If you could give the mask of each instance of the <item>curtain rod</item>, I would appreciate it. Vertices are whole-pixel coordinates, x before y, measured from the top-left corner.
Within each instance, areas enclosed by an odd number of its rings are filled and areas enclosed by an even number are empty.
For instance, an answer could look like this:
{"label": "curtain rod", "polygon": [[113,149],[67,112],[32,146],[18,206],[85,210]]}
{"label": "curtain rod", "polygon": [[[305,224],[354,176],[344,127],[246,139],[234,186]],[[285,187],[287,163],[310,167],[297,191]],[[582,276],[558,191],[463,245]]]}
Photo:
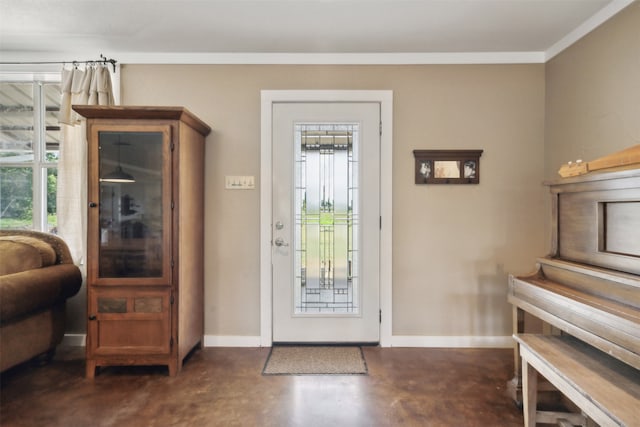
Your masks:
{"label": "curtain rod", "polygon": [[114,74],[116,71],[116,65],[117,61],[113,59],[104,56],[100,54],[100,60],[85,60],[63,61],[42,61],[20,62],[0,62],[0,64],[5,65],[24,65],[47,64],[63,64],[61,65],[71,64],[75,65],[83,63],[84,64],[97,64],[101,63],[105,65],[108,63],[112,64]]}

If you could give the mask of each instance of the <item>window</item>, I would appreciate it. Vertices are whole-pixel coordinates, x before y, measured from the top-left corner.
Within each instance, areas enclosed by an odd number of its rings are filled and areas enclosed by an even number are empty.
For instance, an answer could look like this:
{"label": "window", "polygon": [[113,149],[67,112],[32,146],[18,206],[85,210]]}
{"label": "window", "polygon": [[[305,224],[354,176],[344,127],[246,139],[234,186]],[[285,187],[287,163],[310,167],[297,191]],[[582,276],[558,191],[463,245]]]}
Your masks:
{"label": "window", "polygon": [[0,79],[0,228],[33,229],[55,233],[57,224],[56,209],[57,166],[59,156],[60,128],[58,121],[58,114],[60,107],[60,89],[59,74],[51,76],[36,76],[17,81],[14,75],[11,80],[4,78]]}

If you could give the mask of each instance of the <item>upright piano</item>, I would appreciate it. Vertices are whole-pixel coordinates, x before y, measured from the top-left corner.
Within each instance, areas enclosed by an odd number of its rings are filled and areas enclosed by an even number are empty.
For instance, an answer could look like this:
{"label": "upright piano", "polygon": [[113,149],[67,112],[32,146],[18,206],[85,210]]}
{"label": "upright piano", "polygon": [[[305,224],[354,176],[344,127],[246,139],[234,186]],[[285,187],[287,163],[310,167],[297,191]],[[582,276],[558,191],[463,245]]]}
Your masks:
{"label": "upright piano", "polygon": [[[640,370],[640,164],[631,167],[600,170],[545,183],[549,186],[552,198],[550,226],[551,248],[549,255],[538,259],[535,271],[527,276],[509,276],[508,301],[514,306],[514,333],[524,333],[536,319],[541,319],[547,333],[568,334],[635,368]],[[508,383],[509,392],[516,402],[521,403],[521,381],[520,358],[516,347],[515,362],[515,378]]]}

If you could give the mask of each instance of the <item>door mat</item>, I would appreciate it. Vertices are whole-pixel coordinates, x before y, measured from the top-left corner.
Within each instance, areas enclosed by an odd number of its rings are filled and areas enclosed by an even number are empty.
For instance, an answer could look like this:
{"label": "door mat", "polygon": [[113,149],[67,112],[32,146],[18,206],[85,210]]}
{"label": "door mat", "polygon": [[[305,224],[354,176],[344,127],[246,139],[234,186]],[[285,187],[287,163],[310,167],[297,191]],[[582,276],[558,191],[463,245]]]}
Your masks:
{"label": "door mat", "polygon": [[314,346],[273,346],[263,369],[263,375],[368,375],[367,367],[361,347],[357,346]]}

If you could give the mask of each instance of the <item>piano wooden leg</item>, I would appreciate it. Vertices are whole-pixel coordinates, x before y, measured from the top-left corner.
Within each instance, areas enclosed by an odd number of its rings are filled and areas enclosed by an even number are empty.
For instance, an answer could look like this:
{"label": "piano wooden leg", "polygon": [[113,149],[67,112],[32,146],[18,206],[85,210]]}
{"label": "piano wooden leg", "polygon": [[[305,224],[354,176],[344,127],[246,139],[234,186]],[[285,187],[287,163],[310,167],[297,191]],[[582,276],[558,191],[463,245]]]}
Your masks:
{"label": "piano wooden leg", "polygon": [[537,392],[538,372],[525,360],[522,361],[523,375],[523,407],[524,423],[525,427],[536,427],[537,403]]}
{"label": "piano wooden leg", "polygon": [[[522,407],[522,381],[521,358],[518,344],[514,342],[514,376],[507,384],[507,394],[513,399],[517,406]],[[524,311],[514,305],[512,311],[513,315],[512,319],[513,323],[513,334],[524,333]]]}

